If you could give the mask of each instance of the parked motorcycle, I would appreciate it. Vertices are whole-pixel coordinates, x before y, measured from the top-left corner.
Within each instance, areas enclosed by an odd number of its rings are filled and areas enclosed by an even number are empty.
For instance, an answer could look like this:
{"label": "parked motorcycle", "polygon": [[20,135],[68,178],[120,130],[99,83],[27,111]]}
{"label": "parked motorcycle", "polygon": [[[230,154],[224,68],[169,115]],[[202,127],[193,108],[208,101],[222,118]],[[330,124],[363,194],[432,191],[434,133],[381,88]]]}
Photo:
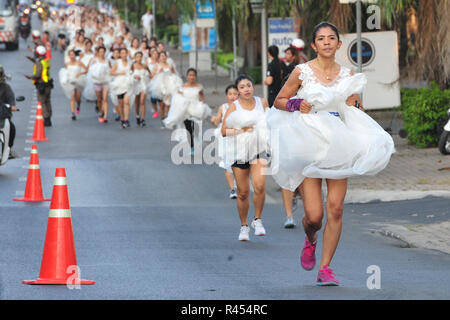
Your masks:
{"label": "parked motorcycle", "polygon": [[[5,118],[0,118],[0,165],[4,165],[8,160],[10,155],[9,141],[10,133],[10,123],[9,119]],[[8,108],[12,107],[7,104],[0,102],[0,108],[5,108],[10,109]],[[20,96],[16,98],[16,102],[21,102],[25,100],[24,96]],[[15,110],[19,112],[19,109]]]}
{"label": "parked motorcycle", "polygon": [[449,155],[450,153],[450,107],[447,113],[447,117],[444,127],[443,125],[443,130],[440,136],[438,144],[438,148],[440,152],[444,155]]}

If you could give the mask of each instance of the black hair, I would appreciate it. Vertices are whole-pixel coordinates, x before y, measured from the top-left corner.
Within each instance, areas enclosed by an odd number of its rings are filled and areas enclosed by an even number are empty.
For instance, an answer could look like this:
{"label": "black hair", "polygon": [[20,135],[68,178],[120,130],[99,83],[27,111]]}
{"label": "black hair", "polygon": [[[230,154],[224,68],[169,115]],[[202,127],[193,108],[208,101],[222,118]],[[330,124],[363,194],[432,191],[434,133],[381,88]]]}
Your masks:
{"label": "black hair", "polygon": [[289,51],[292,55],[293,57],[294,55],[294,63],[297,64],[299,63],[299,60],[298,49],[297,49],[294,47],[290,46],[284,51],[287,52]]}
{"label": "black hair", "polygon": [[313,41],[311,42],[315,43],[316,36],[318,31],[322,28],[327,27],[331,28],[336,34],[338,41],[340,41],[340,37],[339,32],[336,26],[328,22],[324,21],[315,26],[313,30]]}
{"label": "black hair", "polygon": [[194,68],[191,67],[187,70],[186,75],[188,75],[191,71],[195,73],[196,77],[197,75],[197,70]]}
{"label": "black hair", "polygon": [[225,90],[225,94],[227,94],[230,89],[234,89],[237,90],[237,87],[233,84],[231,84],[227,86]]}
{"label": "black hair", "polygon": [[253,79],[249,76],[245,74],[242,74],[238,76],[235,81],[235,87],[237,88],[239,84],[241,81],[246,79],[249,80],[252,84],[254,83]]}
{"label": "black hair", "polygon": [[270,47],[269,45],[268,51],[271,56],[275,59],[278,59],[279,52],[279,48],[275,45],[271,45]]}

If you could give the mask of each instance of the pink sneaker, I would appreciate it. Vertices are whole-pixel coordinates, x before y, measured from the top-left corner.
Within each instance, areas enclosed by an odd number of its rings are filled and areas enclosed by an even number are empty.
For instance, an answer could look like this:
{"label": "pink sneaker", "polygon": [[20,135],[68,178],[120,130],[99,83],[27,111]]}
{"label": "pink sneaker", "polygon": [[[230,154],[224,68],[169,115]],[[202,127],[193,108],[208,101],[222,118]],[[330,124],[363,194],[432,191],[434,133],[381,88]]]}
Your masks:
{"label": "pink sneaker", "polygon": [[153,114],[153,118],[158,118],[159,117],[159,113],[158,112],[154,112]]}
{"label": "pink sneaker", "polygon": [[306,270],[312,270],[314,267],[316,262],[315,251],[317,242],[316,240],[316,244],[313,244],[308,241],[307,237],[305,237],[305,241],[304,246],[301,253],[301,263],[302,267]]}
{"label": "pink sneaker", "polygon": [[318,277],[316,283],[316,285],[321,286],[337,286],[339,285],[339,281],[335,278],[335,274],[333,273],[332,269],[327,266],[324,266],[323,268],[319,270]]}

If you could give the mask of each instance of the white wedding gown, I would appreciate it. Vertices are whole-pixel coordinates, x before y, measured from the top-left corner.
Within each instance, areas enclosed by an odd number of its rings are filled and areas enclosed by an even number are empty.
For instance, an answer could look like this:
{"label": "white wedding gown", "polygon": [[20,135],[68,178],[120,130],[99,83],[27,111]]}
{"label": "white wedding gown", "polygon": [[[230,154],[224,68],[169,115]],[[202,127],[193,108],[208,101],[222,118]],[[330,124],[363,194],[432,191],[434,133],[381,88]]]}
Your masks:
{"label": "white wedding gown", "polygon": [[299,78],[303,83],[295,98],[305,99],[314,107],[309,113],[289,112],[273,108],[268,111],[267,122],[271,132],[272,152],[271,169],[273,177],[281,187],[293,191],[301,184],[305,177],[315,178],[342,179],[354,176],[369,175],[375,175],[386,167],[395,150],[392,137],[386,132],[372,118],[362,111],[354,107],[348,106],[345,102],[350,95],[362,92],[367,82],[364,74],[350,75],[350,69],[342,66],[338,76],[331,84],[322,84],[316,77],[307,63],[296,66],[302,70]]}

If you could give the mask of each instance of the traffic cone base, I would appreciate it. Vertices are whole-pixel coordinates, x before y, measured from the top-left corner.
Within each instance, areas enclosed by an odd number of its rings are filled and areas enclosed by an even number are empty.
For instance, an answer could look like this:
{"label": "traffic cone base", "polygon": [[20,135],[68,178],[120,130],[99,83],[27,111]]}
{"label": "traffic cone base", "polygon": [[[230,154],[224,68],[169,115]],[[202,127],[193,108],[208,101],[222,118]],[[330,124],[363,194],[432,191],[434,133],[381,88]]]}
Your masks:
{"label": "traffic cone base", "polygon": [[76,284],[85,285],[91,285],[95,284],[95,281],[89,280],[82,280],[84,279],[77,280],[77,279],[69,281],[65,279],[58,280],[54,279],[43,279],[39,278],[35,280],[23,280],[22,282],[23,284],[36,285],[78,285]]}

